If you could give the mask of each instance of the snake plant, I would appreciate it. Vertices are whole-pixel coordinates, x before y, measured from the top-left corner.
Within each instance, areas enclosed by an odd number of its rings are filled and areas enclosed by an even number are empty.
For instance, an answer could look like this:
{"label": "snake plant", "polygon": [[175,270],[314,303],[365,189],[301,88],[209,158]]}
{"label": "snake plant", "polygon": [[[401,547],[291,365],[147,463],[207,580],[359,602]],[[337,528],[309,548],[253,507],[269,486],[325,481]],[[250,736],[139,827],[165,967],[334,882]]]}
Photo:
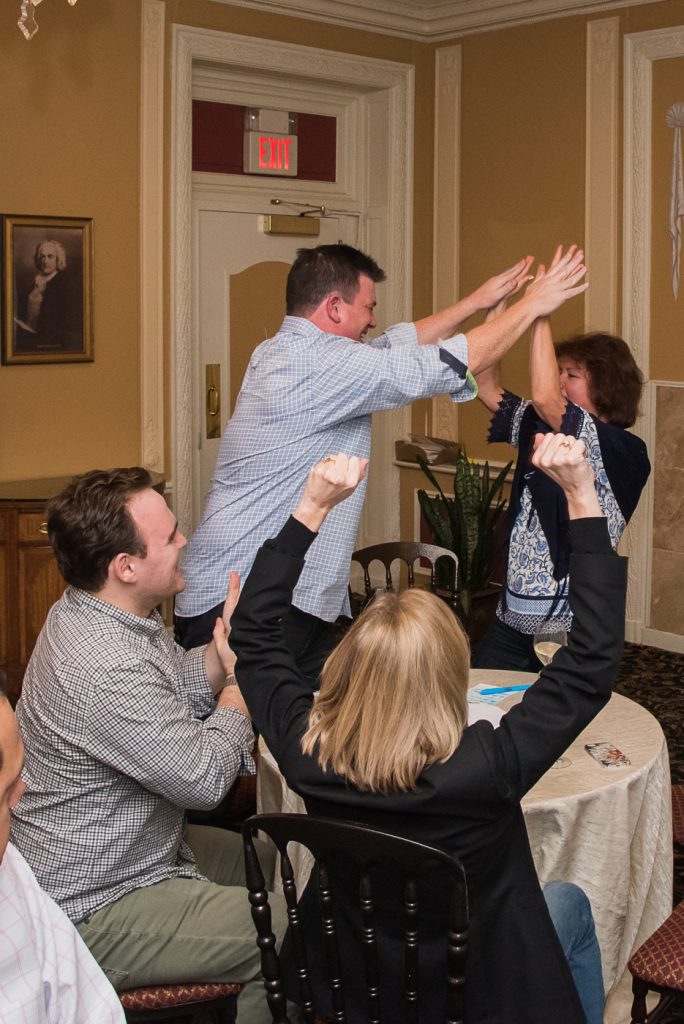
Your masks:
{"label": "snake plant", "polygon": [[464,451],[460,450],[457,455],[452,496],[447,496],[424,458],[418,455],[418,463],[437,493],[432,496],[422,489],[418,491],[419,504],[432,533],[434,543],[453,551],[458,559],[458,578],[457,589],[463,613],[466,618],[470,616],[472,594],[488,586],[496,555],[495,542],[495,529],[506,507],[506,500],[502,493],[506,477],[511,467],[511,461],[491,480],[489,464],[486,460],[482,465],[468,459]]}

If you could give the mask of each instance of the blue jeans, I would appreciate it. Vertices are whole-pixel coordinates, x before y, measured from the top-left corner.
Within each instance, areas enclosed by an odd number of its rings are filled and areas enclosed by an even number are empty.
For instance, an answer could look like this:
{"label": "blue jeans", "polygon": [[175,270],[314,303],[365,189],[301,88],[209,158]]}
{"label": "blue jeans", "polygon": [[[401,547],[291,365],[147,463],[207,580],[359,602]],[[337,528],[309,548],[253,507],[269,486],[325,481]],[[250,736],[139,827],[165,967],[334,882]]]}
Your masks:
{"label": "blue jeans", "polygon": [[559,938],[587,1019],[587,1024],[603,1024],[603,1011],[605,998],[600,954],[590,902],[582,889],[571,883],[553,881],[544,888],[543,893],[551,918]]}

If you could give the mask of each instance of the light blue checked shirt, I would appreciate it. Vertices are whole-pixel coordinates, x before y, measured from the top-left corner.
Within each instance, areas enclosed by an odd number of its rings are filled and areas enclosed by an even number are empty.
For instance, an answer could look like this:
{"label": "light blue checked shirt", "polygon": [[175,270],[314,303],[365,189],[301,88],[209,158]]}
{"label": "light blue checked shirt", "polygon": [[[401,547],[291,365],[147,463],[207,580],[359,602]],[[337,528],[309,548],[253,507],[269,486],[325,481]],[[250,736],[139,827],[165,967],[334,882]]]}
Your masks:
{"label": "light blue checked shirt", "polygon": [[[176,597],[176,615],[191,617],[211,609],[225,598],[229,570],[235,570],[244,579],[262,542],[278,533],[300,498],[310,467],[326,455],[340,451],[366,458],[371,452],[371,413],[407,405],[418,398],[450,393],[454,402],[474,398],[477,386],[467,370],[468,350],[464,334],[435,345],[418,345],[414,324],[400,323],[366,344],[323,332],[307,319],[287,315],[277,335],[259,345],[253,354],[231,419],[225,429],[201,523],[189,543],[184,560],[185,591]],[[350,498],[332,510],[310,552],[293,600],[297,608],[331,622],[346,609],[349,567],[365,493],[365,480]]]}

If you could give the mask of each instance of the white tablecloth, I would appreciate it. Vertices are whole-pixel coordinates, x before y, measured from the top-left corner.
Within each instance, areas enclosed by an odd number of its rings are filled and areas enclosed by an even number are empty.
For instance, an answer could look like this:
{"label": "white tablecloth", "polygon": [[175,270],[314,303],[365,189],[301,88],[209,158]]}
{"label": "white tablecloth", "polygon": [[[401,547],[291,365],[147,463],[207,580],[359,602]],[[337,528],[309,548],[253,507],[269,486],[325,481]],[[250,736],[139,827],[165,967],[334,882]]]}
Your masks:
{"label": "white tablecloth", "polygon": [[[571,765],[550,770],[522,801],[534,861],[542,885],[553,880],[572,881],[582,887],[591,900],[601,950],[606,993],[610,993],[619,982],[631,954],[666,918],[672,910],[672,832],[669,764],[665,737],[656,719],[639,704],[615,694],[609,703],[565,753]],[[267,748],[262,743],[257,785],[257,804],[259,812],[305,812],[303,800],[288,788]],[[631,761],[630,767],[603,768],[584,749],[584,743],[606,741],[618,747]],[[534,679],[535,675],[473,669],[470,684],[506,685]],[[289,848],[299,887],[308,876],[312,862],[307,850]],[[523,694],[511,694],[500,707],[506,708],[521,698]]]}

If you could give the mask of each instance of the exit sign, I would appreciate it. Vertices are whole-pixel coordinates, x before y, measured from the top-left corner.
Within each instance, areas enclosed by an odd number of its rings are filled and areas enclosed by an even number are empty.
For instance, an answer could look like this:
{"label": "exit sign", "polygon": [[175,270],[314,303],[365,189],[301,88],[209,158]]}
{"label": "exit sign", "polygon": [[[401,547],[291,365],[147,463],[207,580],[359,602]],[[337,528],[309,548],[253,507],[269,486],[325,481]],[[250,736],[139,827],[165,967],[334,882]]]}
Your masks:
{"label": "exit sign", "polygon": [[275,176],[297,176],[297,135],[278,135],[255,131],[246,131],[245,135],[244,148],[244,169],[245,173],[270,175]]}

